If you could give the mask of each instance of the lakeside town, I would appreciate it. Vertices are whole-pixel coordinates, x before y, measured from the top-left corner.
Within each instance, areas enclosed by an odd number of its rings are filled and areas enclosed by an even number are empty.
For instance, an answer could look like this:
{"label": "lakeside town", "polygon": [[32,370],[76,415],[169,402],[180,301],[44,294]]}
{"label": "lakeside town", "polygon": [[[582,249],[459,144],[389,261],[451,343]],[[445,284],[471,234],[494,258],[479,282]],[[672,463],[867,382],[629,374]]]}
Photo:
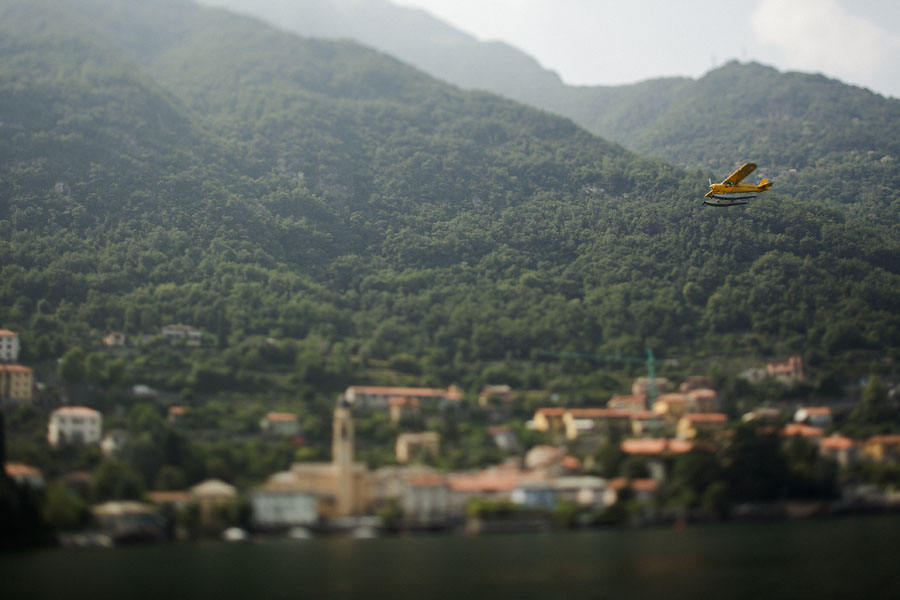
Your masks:
{"label": "lakeside town", "polygon": [[[209,537],[241,540],[254,536],[304,538],[334,534],[364,537],[402,532],[441,531],[474,534],[613,526],[674,525],[730,519],[800,517],[895,510],[900,507],[900,435],[873,424],[894,405],[897,388],[875,376],[862,384],[859,399],[815,405],[788,401],[764,402],[745,411],[724,410],[722,394],[708,375],[636,377],[627,393],[615,394],[602,405],[570,405],[555,392],[516,389],[507,383],[486,384],[471,394],[456,386],[442,388],[389,385],[349,385],[327,408],[331,422],[285,410],[268,410],[236,433],[198,425],[203,402],[183,403],[142,383],[130,387],[131,406],[98,407],[80,403],[38,401],[42,388],[30,367],[18,364],[20,343],[18,333],[0,329],[0,387],[6,423],[4,467],[21,511],[31,515],[45,543],[96,545]],[[248,477],[208,459],[201,467],[187,468],[189,441],[206,437],[217,443],[247,444],[276,449],[272,460],[261,460]],[[789,389],[805,380],[803,357],[796,355],[739,373],[746,385],[774,385]],[[9,424],[24,415],[45,421],[43,461],[58,461],[43,469],[24,460],[38,442],[9,444],[18,435]],[[165,345],[181,350],[202,345],[203,333],[187,325],[163,327],[158,337]],[[114,331],[103,338],[104,351],[115,357],[128,345],[125,335]],[[60,360],[59,371],[73,367]]]}

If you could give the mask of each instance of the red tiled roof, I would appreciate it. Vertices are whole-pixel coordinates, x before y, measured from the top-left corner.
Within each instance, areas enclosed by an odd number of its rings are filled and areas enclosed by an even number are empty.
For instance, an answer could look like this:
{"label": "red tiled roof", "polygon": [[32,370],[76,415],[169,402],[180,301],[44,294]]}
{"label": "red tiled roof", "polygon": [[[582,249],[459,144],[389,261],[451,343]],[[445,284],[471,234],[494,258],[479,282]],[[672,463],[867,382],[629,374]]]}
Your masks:
{"label": "red tiled roof", "polygon": [[168,411],[170,415],[182,415],[186,413],[187,409],[185,406],[171,406]]}
{"label": "red tiled roof", "polygon": [[162,504],[182,502],[191,502],[191,496],[189,492],[185,491],[152,491],[147,493],[147,496],[150,501],[155,504]]}
{"label": "red tiled roof", "polygon": [[687,395],[683,393],[665,393],[667,394],[662,394],[657,397],[657,402],[678,403],[683,403],[687,401]]}
{"label": "red tiled roof", "polygon": [[572,471],[578,470],[581,466],[581,462],[578,458],[573,456],[568,455],[563,457],[561,461],[561,465],[566,469]]}
{"label": "red tiled roof", "polygon": [[694,450],[695,444],[689,441],[675,439],[659,438],[630,438],[622,441],[620,447],[624,453],[628,454],[651,455],[656,455],[668,452],[675,454],[681,454]]}
{"label": "red tiled roof", "polygon": [[548,417],[561,416],[569,409],[558,407],[547,407],[545,408],[539,408],[535,414],[541,414]]}
{"label": "red tiled roof", "polygon": [[0,329],[0,336],[8,337],[12,336],[13,337],[18,337],[17,333],[10,330],[2,329]]}
{"label": "red tiled roof", "polygon": [[520,472],[508,473],[483,472],[475,474],[460,474],[449,477],[448,485],[451,490],[459,492],[499,492],[512,491],[517,485],[522,476]]}
{"label": "red tiled roof", "polygon": [[630,438],[622,441],[620,445],[622,451],[627,454],[661,454],[667,449],[667,440],[660,438]]}
{"label": "red tiled roof", "polygon": [[698,389],[694,389],[687,392],[686,393],[688,396],[696,398],[716,398],[718,393],[714,390],[707,388],[700,388]]}
{"label": "red tiled roof", "polygon": [[598,408],[572,408],[567,410],[573,418],[592,419],[609,419],[630,418],[634,411],[622,409]]}
{"label": "red tiled roof", "polygon": [[14,364],[0,364],[0,371],[5,371],[11,373],[31,373],[32,369],[28,367],[20,365]]}
{"label": "red tiled roof", "polygon": [[835,434],[821,440],[820,444],[823,449],[834,450],[846,450],[853,447],[855,443],[851,438]]}
{"label": "red tiled roof", "polygon": [[455,390],[445,389],[425,388],[386,386],[349,386],[354,393],[367,395],[386,396],[409,397],[445,397],[448,399],[460,399],[460,393]]}
{"label": "red tiled roof", "polygon": [[782,431],[782,435],[787,436],[817,437],[822,437],[824,434],[824,429],[803,424],[797,423],[793,423],[785,426]]}
{"label": "red tiled roof", "polygon": [[631,418],[638,420],[654,420],[659,418],[656,412],[648,410],[643,410],[641,411],[635,411],[631,413]]}
{"label": "red tiled roof", "polygon": [[692,423],[723,423],[727,422],[727,415],[723,413],[688,413],[683,418]]}
{"label": "red tiled roof", "polygon": [[658,482],[652,479],[644,478],[632,480],[630,486],[634,491],[639,492],[650,492],[655,491],[658,487]]}
{"label": "red tiled roof", "polygon": [[283,412],[271,412],[266,415],[265,420],[272,422],[297,422],[297,417],[295,414]]}
{"label": "red tiled roof", "polygon": [[392,396],[389,400],[389,406],[394,407],[403,407],[408,406],[414,408],[418,408],[420,404],[419,399],[416,397]]}
{"label": "red tiled roof", "polygon": [[4,465],[6,474],[11,477],[29,477],[40,476],[42,475],[41,471],[34,467],[23,463],[13,462],[6,462]]}
{"label": "red tiled roof", "polygon": [[53,414],[71,415],[92,416],[98,416],[100,415],[99,411],[86,407],[80,406],[64,406],[53,411]]}
{"label": "red tiled roof", "polygon": [[437,474],[421,474],[412,476],[409,481],[410,485],[424,487],[433,487],[446,485],[443,477]]}
{"label": "red tiled roof", "polygon": [[876,435],[868,439],[866,443],[889,444],[900,444],[900,435]]}

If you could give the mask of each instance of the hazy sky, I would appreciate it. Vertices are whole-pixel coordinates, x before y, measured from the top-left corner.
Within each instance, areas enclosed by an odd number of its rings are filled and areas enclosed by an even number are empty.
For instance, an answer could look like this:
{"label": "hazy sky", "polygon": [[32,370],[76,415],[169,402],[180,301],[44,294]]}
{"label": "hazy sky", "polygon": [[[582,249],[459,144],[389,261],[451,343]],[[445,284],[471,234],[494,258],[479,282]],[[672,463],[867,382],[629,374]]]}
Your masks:
{"label": "hazy sky", "polygon": [[571,84],[624,84],[667,75],[698,76],[730,59],[753,60],[787,71],[794,70],[820,73],[900,99],[900,3],[896,0],[633,0],[392,0],[395,4],[421,8],[481,40],[503,40],[524,51]]}

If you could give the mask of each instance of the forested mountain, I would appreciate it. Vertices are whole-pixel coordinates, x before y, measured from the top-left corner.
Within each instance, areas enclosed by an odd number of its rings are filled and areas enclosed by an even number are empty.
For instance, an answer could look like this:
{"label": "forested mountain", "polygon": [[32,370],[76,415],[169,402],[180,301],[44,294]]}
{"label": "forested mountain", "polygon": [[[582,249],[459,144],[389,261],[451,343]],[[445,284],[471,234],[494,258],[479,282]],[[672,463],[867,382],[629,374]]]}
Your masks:
{"label": "forested mountain", "polygon": [[220,351],[204,365],[161,365],[171,378],[153,382],[168,387],[226,388],[248,382],[249,371],[289,367],[301,382],[345,386],[368,360],[392,361],[424,383],[474,385],[490,372],[540,386],[548,375],[539,366],[525,373],[502,365],[532,357],[539,348],[639,355],[650,345],[661,356],[799,351],[837,362],[849,350],[896,356],[900,339],[900,245],[893,234],[810,198],[790,198],[775,189],[745,209],[720,211],[700,207],[704,184],[697,177],[593,136],[570,121],[487,94],[461,91],[372,50],[350,43],[301,38],[254,21],[177,0],[1,0],[0,24],[0,325],[21,331],[28,360],[50,359],[111,329],[150,334],[166,323],[190,323],[216,337]]}
{"label": "forested mountain", "polygon": [[769,179],[778,178],[779,188],[787,194],[829,204],[859,218],[891,228],[900,224],[900,102],[817,75],[781,72],[756,64],[729,63],[699,79],[667,78],[620,86],[569,86],[524,53],[503,44],[481,42],[422,11],[394,5],[386,0],[319,0],[299,3],[282,0],[203,0],[209,4],[245,11],[304,35],[353,39],[384,51],[457,86],[490,91],[568,117],[599,136],[617,142],[634,151],[720,179],[746,160],[756,161]]}

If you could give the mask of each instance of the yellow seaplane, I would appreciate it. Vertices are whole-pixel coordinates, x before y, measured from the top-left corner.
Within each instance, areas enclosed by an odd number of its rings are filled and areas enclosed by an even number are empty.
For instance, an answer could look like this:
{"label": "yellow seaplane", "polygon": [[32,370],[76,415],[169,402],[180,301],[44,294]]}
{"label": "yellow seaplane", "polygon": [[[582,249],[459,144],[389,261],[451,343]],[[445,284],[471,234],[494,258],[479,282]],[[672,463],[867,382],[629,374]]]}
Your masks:
{"label": "yellow seaplane", "polygon": [[756,197],[758,193],[765,191],[772,187],[772,183],[765,178],[757,185],[740,184],[744,179],[758,167],[753,163],[746,163],[727,177],[720,183],[713,184],[710,180],[709,191],[705,195],[704,204],[712,206],[730,206],[747,204],[748,200]]}

